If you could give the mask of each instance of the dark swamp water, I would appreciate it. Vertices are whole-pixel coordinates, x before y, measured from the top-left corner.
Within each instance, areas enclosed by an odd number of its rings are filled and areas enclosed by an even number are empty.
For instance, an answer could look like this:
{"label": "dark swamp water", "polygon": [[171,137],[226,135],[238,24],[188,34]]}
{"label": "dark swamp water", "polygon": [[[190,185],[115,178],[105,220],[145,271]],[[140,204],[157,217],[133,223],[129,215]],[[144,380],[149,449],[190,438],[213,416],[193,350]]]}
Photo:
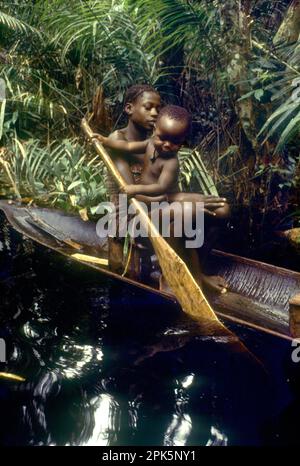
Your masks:
{"label": "dark swamp water", "polygon": [[0,244],[0,336],[6,343],[6,362],[0,363],[0,370],[26,377],[25,383],[0,378],[0,445],[260,445],[289,445],[298,443],[297,422],[299,418],[299,368],[291,359],[292,348],[290,343],[240,326],[231,326],[253,353],[264,363],[266,371],[244,356],[232,353],[228,345],[196,334],[194,325],[171,305],[167,307],[159,298],[140,290],[118,284],[96,272],[23,238],[6,224],[1,215]]}

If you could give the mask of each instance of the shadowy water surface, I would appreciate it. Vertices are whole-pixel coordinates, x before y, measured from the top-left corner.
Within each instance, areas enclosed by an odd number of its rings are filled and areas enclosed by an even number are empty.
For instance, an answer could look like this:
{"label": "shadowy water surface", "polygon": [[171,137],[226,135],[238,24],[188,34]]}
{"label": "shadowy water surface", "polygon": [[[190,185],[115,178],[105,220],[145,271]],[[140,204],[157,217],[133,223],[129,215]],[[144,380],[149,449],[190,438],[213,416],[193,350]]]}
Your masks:
{"label": "shadowy water surface", "polygon": [[231,353],[227,344],[197,335],[195,327],[174,305],[167,305],[159,297],[123,284],[116,283],[99,273],[37,245],[17,233],[3,219],[0,234],[0,337],[6,341],[7,361],[0,364],[0,370],[23,376],[27,380],[20,382],[0,378],[0,445],[253,445],[298,443],[293,421],[299,418],[299,399],[298,366],[291,361],[291,343],[241,327],[232,326],[253,353],[263,361],[267,372],[244,356]]}

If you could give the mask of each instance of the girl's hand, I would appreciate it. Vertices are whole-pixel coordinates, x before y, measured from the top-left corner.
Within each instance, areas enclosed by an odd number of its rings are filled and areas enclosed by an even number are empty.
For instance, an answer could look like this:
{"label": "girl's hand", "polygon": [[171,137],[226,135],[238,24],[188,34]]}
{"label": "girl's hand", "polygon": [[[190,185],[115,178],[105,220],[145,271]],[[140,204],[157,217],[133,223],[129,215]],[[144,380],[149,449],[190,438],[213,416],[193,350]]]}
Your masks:
{"label": "girl's hand", "polygon": [[125,188],[125,193],[130,196],[133,196],[137,194],[136,186],[133,184],[129,185],[128,184]]}
{"label": "girl's hand", "polygon": [[106,143],[107,139],[106,137],[101,135],[102,134],[97,133],[93,133],[92,138],[92,140],[95,139],[101,143],[104,144]]}
{"label": "girl's hand", "polygon": [[137,193],[136,185],[132,184],[129,184],[125,186],[122,190],[123,192],[129,196],[133,196],[139,193]]}

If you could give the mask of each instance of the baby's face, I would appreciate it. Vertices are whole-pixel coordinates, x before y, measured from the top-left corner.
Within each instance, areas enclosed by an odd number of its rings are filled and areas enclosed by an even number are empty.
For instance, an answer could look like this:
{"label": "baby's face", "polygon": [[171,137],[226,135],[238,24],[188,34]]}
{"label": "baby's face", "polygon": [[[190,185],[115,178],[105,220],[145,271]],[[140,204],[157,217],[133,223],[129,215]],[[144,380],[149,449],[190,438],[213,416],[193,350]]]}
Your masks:
{"label": "baby's face", "polygon": [[157,121],[153,137],[153,142],[154,146],[158,153],[167,155],[171,155],[176,154],[181,147],[183,143],[186,138],[188,127],[187,122],[173,119],[166,115],[164,115]]}

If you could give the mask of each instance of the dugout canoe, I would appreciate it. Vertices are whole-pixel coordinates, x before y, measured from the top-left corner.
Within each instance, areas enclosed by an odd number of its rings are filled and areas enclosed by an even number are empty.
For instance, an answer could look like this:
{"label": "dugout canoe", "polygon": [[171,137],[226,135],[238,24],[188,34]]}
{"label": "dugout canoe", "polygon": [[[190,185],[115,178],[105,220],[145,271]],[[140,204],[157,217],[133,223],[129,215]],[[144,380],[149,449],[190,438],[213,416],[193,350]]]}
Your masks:
{"label": "dugout canoe", "polygon": [[[214,309],[222,320],[236,322],[279,337],[288,339],[292,338],[289,322],[290,318],[289,309],[300,310],[296,296],[300,293],[300,273],[236,255],[213,249],[209,262],[209,270],[211,274],[217,274],[223,276],[229,285],[230,291],[223,295],[208,296],[209,300]],[[0,208],[13,228],[25,236],[42,245],[83,263],[116,280],[133,285],[159,295],[164,299],[178,304],[173,296],[165,292],[160,291],[154,281],[148,283],[119,275],[110,271],[107,264],[108,251],[106,238],[99,238],[96,232],[96,224],[90,221],[84,221],[78,216],[54,209],[20,205],[6,200],[0,200]],[[98,262],[87,262],[85,256],[98,257]]]}

